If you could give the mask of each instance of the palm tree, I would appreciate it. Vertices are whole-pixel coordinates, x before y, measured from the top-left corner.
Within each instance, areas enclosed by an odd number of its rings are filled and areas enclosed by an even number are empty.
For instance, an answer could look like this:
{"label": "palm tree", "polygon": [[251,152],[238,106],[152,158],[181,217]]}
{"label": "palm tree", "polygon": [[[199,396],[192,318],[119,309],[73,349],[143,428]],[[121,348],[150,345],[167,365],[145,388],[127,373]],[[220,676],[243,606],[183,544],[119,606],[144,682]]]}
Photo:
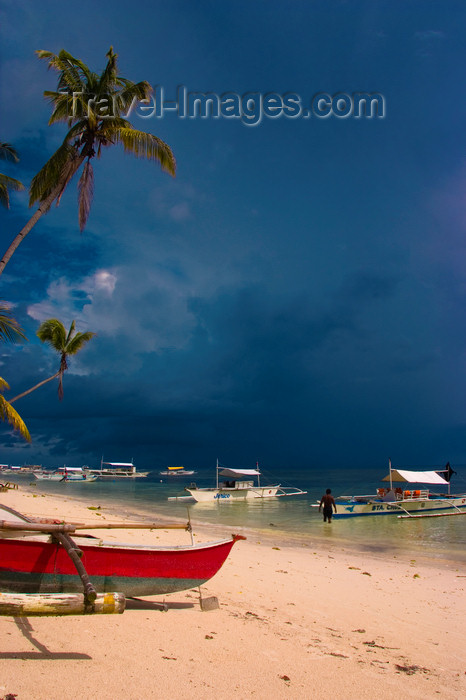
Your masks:
{"label": "palm tree", "polygon": [[10,404],[34,391],[40,387],[58,377],[59,381],[58,390],[59,399],[62,400],[63,396],[63,374],[68,368],[67,357],[78,353],[89,340],[97,334],[90,332],[75,332],[75,323],[74,319],[67,334],[63,323],[56,319],[50,319],[43,322],[37,331],[37,335],[41,341],[49,344],[54,350],[60,354],[60,367],[58,372],[10,400]]}
{"label": "palm tree", "polygon": [[135,100],[148,100],[152,89],[147,81],[135,83],[118,75],[117,56],[111,47],[106,55],[107,63],[101,75],[90,71],[87,65],[64,50],[57,55],[47,51],[37,51],[38,58],[48,61],[48,66],[59,73],[57,91],[45,91],[44,96],[51,102],[53,109],[48,125],[65,121],[69,129],[62,144],[34,178],[30,188],[30,206],[39,202],[39,207],[26,225],[13,241],[0,262],[0,276],[13,253],[41,216],[48,211],[54,201],[58,205],[62,195],[72,178],[84,163],[78,185],[79,215],[80,231],[84,229],[89,214],[93,193],[93,171],[91,161],[96,155],[100,157],[102,148],[120,143],[126,152],[158,162],[163,170],[175,176],[176,162],[170,147],[155,135],[137,130],[129,121],[121,116]]}
{"label": "palm tree", "polygon": [[[20,181],[0,173],[0,203],[7,208],[9,208],[9,190],[19,191],[24,189],[24,187]],[[0,142],[0,159],[17,163],[19,160],[16,150],[9,143]]]}

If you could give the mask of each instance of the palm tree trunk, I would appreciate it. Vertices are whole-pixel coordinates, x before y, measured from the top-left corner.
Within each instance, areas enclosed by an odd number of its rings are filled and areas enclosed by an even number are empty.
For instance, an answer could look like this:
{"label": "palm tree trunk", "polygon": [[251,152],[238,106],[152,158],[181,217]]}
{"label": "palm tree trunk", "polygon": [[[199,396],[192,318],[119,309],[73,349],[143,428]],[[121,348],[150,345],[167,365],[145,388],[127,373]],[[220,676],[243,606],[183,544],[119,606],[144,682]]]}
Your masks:
{"label": "palm tree trunk", "polygon": [[4,268],[17,248],[40,218],[47,212],[59,192],[57,187],[41,204],[37,210],[20,232],[13,240],[0,262],[0,276],[3,272]]}
{"label": "palm tree trunk", "polygon": [[[46,199],[42,201],[37,210],[20,232],[14,239],[7,250],[0,262],[0,277],[6,265],[15,251],[37,222],[49,209],[53,202],[61,193],[63,189],[63,180],[61,177],[58,185],[52,191]],[[67,172],[67,181],[69,181],[80,167],[86,156],[80,155],[76,159],[72,167],[71,173]]]}
{"label": "palm tree trunk", "polygon": [[58,377],[62,372],[60,369],[58,372],[49,378],[42,381],[36,385],[24,392],[18,395],[9,401],[10,405],[11,404],[17,400],[31,393],[35,390],[39,388],[52,380]]}

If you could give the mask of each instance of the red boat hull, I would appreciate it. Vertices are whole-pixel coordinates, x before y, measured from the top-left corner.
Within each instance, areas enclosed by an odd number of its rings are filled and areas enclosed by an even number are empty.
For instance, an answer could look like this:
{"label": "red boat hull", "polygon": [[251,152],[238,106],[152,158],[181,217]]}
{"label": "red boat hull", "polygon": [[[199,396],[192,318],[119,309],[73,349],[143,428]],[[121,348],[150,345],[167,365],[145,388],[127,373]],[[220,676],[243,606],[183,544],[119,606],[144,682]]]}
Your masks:
{"label": "red boat hull", "polygon": [[[84,545],[78,544],[83,553],[82,562],[97,592],[120,591],[128,597],[166,594],[199,586],[214,576],[227,558],[235,542],[245,537],[234,535],[230,540],[184,547],[162,548]],[[71,560],[61,545],[53,542],[30,541],[19,539],[0,539],[0,590],[7,592],[36,593],[56,593],[82,591],[82,583]]]}

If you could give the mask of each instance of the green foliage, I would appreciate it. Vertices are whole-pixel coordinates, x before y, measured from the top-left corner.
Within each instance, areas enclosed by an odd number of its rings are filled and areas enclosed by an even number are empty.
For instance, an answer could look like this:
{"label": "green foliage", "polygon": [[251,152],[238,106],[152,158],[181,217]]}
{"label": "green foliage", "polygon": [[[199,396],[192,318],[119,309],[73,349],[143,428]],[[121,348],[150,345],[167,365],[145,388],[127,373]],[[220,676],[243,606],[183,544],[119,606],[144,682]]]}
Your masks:
{"label": "green foliage", "polygon": [[[0,202],[4,207],[9,208],[9,190],[20,191],[24,189],[24,187],[21,182],[4,174],[0,174]],[[17,153],[13,146],[4,142],[0,142],[0,159],[1,159],[17,163],[19,160]]]}
{"label": "green foliage", "polygon": [[74,175],[85,161],[83,172],[79,181],[79,229],[84,230],[89,214],[93,195],[93,175],[91,160],[95,155],[100,156],[103,148],[120,143],[127,153],[158,162],[163,170],[175,176],[176,168],[175,158],[169,146],[156,136],[138,130],[123,116],[135,100],[148,99],[152,88],[146,81],[135,83],[118,75],[117,56],[111,47],[107,54],[107,64],[100,75],[91,71],[87,65],[64,50],[56,54],[42,50],[36,52],[39,59],[47,61],[49,66],[58,73],[57,91],[44,91],[44,96],[49,100],[53,108],[49,123],[65,122],[69,129],[61,146],[33,179],[30,189],[30,205],[47,200],[54,192],[57,205],[63,192]]}
{"label": "green foliage", "polygon": [[13,343],[27,339],[22,328],[16,320],[11,314],[11,308],[6,302],[0,301],[0,341],[9,342],[13,342]]}
{"label": "green foliage", "polygon": [[0,142],[0,159],[10,161],[15,163],[19,162],[19,157],[16,150],[13,146],[9,144],[4,142]]}
{"label": "green foliage", "polygon": [[[0,377],[0,420],[9,423],[26,441],[30,442],[31,438],[28,430],[24,422],[20,416],[8,401],[3,396],[4,391],[9,389],[9,385],[4,379]],[[11,310],[9,305],[0,301],[0,340],[4,342],[14,342],[27,339],[22,329],[18,323],[11,315]]]}
{"label": "green foliage", "polygon": [[48,319],[41,324],[37,332],[37,336],[41,341],[46,343],[60,355],[60,368],[58,372],[59,384],[58,390],[60,401],[63,397],[63,374],[68,368],[67,357],[74,355],[81,350],[84,345],[96,335],[94,332],[75,332],[75,320],[72,321],[69,331],[67,332],[62,322],[57,319]]}
{"label": "green foliage", "polygon": [[17,412],[5,398],[4,399],[3,392],[9,389],[9,385],[4,379],[0,377],[0,420],[8,423],[16,430],[17,430],[24,439],[29,442],[31,441],[31,437],[25,423]]}

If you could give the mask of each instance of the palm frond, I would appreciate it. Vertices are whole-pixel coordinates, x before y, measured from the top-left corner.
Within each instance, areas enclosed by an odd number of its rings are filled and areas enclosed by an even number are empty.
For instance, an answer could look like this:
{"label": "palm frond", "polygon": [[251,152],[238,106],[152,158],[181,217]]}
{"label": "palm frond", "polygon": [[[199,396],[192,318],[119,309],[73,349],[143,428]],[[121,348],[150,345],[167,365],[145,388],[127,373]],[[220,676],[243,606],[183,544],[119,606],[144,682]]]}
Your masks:
{"label": "palm frond", "polygon": [[9,191],[12,190],[17,191],[24,190],[23,184],[19,181],[15,179],[2,174],[0,174],[0,202],[5,208],[9,209],[10,204],[9,195]]}
{"label": "palm frond", "polygon": [[48,343],[51,347],[59,352],[62,352],[66,345],[66,338],[67,336],[64,325],[57,319],[52,318],[41,323],[36,333],[39,339],[43,342]]}
{"label": "palm frond", "polygon": [[114,98],[115,111],[115,116],[119,116],[122,114],[128,113],[134,101],[139,101],[148,99],[152,91],[152,87],[147,81],[143,81],[136,83],[126,80],[120,80],[123,84],[122,88]]}
{"label": "palm frond", "polygon": [[174,176],[176,171],[176,160],[169,146],[159,138],[154,135],[131,128],[122,128],[114,131],[114,138],[116,142],[122,144],[126,152],[134,154],[137,157],[141,157],[159,162],[163,170]]}
{"label": "palm frond", "polygon": [[43,59],[48,61],[48,67],[53,69],[60,73],[58,84],[58,90],[71,90],[71,92],[78,92],[85,89],[86,83],[90,81],[92,74],[88,67],[81,61],[62,49],[57,56],[49,51],[40,50],[35,52],[39,59]]}
{"label": "palm frond", "polygon": [[0,173],[0,183],[10,189],[15,191],[19,191],[24,190],[24,185],[20,181]]}
{"label": "palm frond", "polygon": [[34,177],[31,183],[29,205],[32,206],[35,202],[42,201],[49,195],[51,191],[59,185],[65,169],[66,164],[70,162],[75,153],[75,149],[67,143],[63,143],[41,169]]}
{"label": "palm frond", "polygon": [[[31,437],[25,423],[17,412],[5,398],[1,393],[0,395],[0,420],[8,423],[16,430],[17,430],[26,441],[31,442]],[[0,385],[2,390],[10,388],[9,387],[8,383],[4,380],[0,378],[2,383]]]}
{"label": "palm frond", "polygon": [[4,185],[0,184],[0,204],[6,208],[9,209],[10,202],[9,201],[9,195],[8,188]]}
{"label": "palm frond", "polygon": [[44,91],[44,95],[48,101],[52,104],[54,108],[49,120],[48,124],[51,125],[58,122],[65,122],[69,123],[73,120],[73,115],[78,113],[79,109],[78,105],[81,98],[81,92],[73,94],[71,91],[63,91],[59,92],[55,91]]}
{"label": "palm frond", "polygon": [[70,326],[70,328],[66,337],[65,343],[65,347],[68,344],[72,337],[75,331],[75,320],[73,320]]}
{"label": "palm frond", "polygon": [[86,225],[88,219],[93,198],[94,188],[94,178],[92,165],[89,159],[85,163],[81,177],[78,184],[78,216],[80,231],[82,232]]}
{"label": "palm frond", "polygon": [[84,157],[78,157],[77,151],[75,151],[72,158],[69,162],[65,164],[60,182],[60,188],[57,194],[56,199],[56,205],[58,208],[63,194],[68,184],[74,175],[77,171]]}
{"label": "palm frond", "polygon": [[94,337],[97,334],[89,331],[87,332],[79,332],[67,343],[66,348],[66,355],[74,355],[82,349],[82,347]]}
{"label": "palm frond", "polygon": [[106,55],[107,61],[106,66],[99,79],[99,93],[110,92],[114,92],[117,78],[117,54],[114,53],[112,45]]}
{"label": "palm frond", "polygon": [[[4,342],[10,342],[14,343],[23,340],[28,340],[23,330],[15,318],[11,314],[11,307],[6,302],[0,301],[0,339]],[[1,385],[0,390],[1,392]]]}
{"label": "palm frond", "polygon": [[60,76],[58,82],[58,89],[68,89],[77,92],[81,90],[82,86],[81,76],[79,70],[64,57],[54,54],[50,51],[38,50],[36,54],[38,58],[48,61],[48,69],[53,69],[60,73]]}
{"label": "palm frond", "polygon": [[97,138],[102,135],[109,141],[112,143],[114,139],[112,137],[115,131],[125,128],[132,129],[134,128],[130,121],[120,116],[112,116],[114,117],[109,117],[102,121],[99,127],[98,133],[96,135]]}
{"label": "palm frond", "polygon": [[0,142],[0,159],[9,161],[14,162],[19,162],[19,158],[16,150],[13,146],[9,144],[4,142]]}

